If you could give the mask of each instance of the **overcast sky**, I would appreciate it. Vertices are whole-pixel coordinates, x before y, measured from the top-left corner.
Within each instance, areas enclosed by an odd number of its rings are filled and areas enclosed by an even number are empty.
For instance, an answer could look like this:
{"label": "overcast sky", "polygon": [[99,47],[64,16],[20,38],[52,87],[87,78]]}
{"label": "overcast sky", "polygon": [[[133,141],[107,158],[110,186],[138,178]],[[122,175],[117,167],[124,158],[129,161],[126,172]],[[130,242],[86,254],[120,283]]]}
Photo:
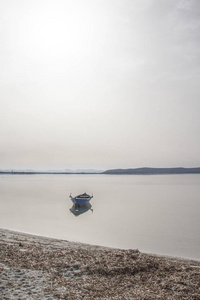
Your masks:
{"label": "overcast sky", "polygon": [[45,0],[0,0],[0,169],[7,168],[60,169],[93,168],[100,169],[138,167],[173,167],[180,166],[189,167],[200,166],[200,0]]}

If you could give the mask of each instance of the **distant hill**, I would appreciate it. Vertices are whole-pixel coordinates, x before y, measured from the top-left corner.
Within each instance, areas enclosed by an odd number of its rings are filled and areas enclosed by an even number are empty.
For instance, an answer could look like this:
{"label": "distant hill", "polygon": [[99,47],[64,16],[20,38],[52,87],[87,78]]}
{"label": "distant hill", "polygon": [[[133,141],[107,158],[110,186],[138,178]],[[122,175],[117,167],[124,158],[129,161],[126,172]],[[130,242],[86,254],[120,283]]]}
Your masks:
{"label": "distant hill", "polygon": [[103,172],[103,174],[113,174],[120,175],[124,174],[137,175],[144,175],[163,174],[200,174],[200,167],[194,168],[185,168],[181,167],[171,168],[156,168],[142,167],[144,168],[126,169],[114,169]]}

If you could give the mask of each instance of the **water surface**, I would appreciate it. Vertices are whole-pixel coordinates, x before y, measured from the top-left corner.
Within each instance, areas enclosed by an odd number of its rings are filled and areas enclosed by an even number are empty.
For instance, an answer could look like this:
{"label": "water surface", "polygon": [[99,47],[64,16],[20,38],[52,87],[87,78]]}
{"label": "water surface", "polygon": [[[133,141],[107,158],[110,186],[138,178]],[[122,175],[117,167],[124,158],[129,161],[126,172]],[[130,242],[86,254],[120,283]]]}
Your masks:
{"label": "water surface", "polygon": [[[99,245],[123,248],[138,248],[140,251],[189,258],[200,259],[200,175],[190,175],[77,175],[0,175],[0,227],[30,233]],[[70,192],[75,195],[85,192],[95,194],[91,202],[92,208],[75,217],[71,211],[72,203],[69,197]]]}

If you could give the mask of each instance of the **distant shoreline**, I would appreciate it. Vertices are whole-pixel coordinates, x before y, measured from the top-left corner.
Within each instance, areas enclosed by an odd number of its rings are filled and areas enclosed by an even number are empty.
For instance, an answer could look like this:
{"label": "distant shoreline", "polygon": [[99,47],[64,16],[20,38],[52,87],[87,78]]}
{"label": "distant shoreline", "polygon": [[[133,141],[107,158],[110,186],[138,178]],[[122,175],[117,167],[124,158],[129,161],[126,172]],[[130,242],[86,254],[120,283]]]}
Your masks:
{"label": "distant shoreline", "polygon": [[88,175],[95,175],[104,174],[102,173],[92,173],[80,172],[82,173],[76,172],[78,173],[73,172],[69,173],[70,172],[23,172],[25,171],[17,172],[1,172],[0,170],[0,174],[15,175],[38,175],[42,174],[41,175],[45,174],[52,175],[76,175],[78,174],[83,175],[81,174]]}
{"label": "distant shoreline", "polygon": [[21,175],[48,174],[51,175],[79,175],[77,174],[84,175],[136,175],[166,175],[191,174],[200,174],[200,167],[192,168],[185,168],[181,167],[171,168],[156,168],[142,167],[144,168],[140,168],[118,169],[113,169],[100,172],[95,172],[97,171],[91,172],[83,172],[85,171],[80,172],[72,171],[73,172],[57,171],[32,171],[20,170],[22,171],[16,170],[9,171],[5,170],[0,170],[0,174]]}

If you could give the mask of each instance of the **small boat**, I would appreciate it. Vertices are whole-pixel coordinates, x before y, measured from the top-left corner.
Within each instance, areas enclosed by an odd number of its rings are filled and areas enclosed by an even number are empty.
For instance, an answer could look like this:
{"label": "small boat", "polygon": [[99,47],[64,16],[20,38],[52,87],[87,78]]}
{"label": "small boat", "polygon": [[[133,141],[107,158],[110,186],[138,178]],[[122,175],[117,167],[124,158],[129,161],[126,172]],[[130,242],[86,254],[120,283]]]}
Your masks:
{"label": "small boat", "polygon": [[70,197],[75,206],[79,207],[88,203],[93,197],[93,195],[91,196],[85,193],[83,194],[77,195],[76,197],[72,197],[70,193]]}

